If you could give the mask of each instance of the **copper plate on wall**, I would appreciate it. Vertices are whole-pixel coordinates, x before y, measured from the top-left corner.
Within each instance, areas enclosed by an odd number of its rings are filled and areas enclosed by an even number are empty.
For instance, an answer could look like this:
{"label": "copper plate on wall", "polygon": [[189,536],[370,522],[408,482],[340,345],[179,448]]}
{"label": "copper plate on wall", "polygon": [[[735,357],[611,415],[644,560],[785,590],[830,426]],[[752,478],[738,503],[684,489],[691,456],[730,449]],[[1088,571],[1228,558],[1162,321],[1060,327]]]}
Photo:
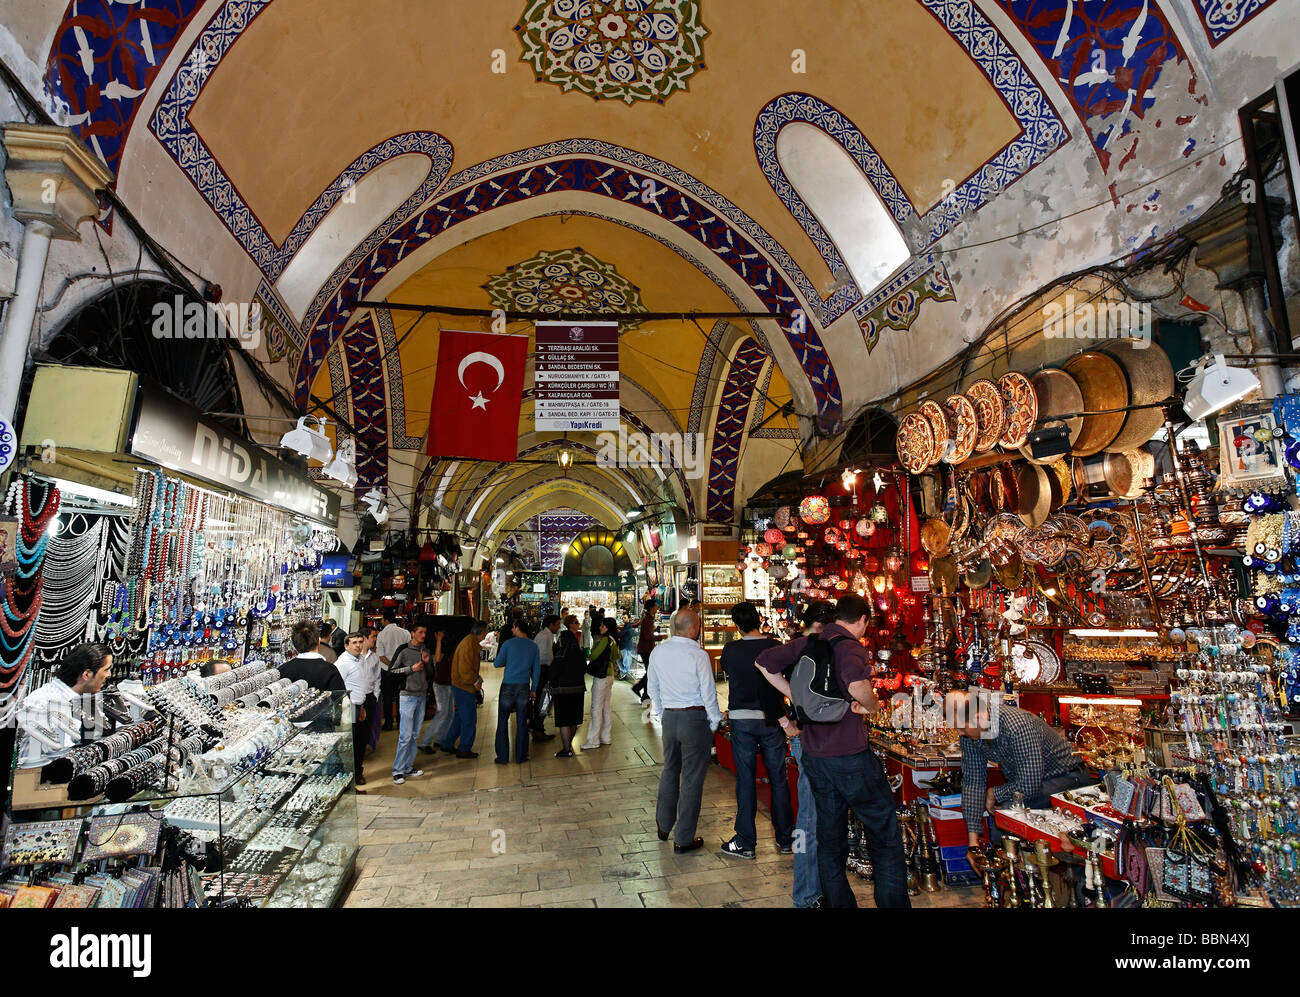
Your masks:
{"label": "copper plate on wall", "polygon": [[929,422],[934,438],[934,445],[928,462],[932,465],[938,463],[943,459],[948,451],[952,438],[950,430],[948,413],[939,403],[931,399],[921,403],[919,413]]}
{"label": "copper plate on wall", "polygon": [[984,453],[996,446],[1005,428],[1006,413],[1004,400],[997,384],[987,379],[981,379],[972,383],[964,393],[975,408],[977,423],[977,434],[974,452]]}
{"label": "copper plate on wall", "polygon": [[1017,484],[1019,493],[1018,514],[1024,524],[1032,528],[1040,526],[1045,522],[1050,511],[1051,495],[1049,477],[1044,468],[1037,464],[1025,464],[1020,467],[1017,473]]}
{"label": "copper plate on wall", "polygon": [[959,572],[954,561],[946,557],[932,559],[929,572],[932,592],[943,595],[952,595],[957,589],[959,578]]}
{"label": "copper plate on wall", "polygon": [[[1082,393],[1084,411],[1095,412],[1124,407],[1129,404],[1129,391],[1127,378],[1122,367],[1111,355],[1098,352],[1085,352],[1070,358],[1063,367],[1076,381]],[[1076,456],[1090,456],[1100,452],[1112,442],[1123,427],[1126,417],[1125,412],[1114,412],[1109,414],[1086,416],[1072,451]]]}
{"label": "copper plate on wall", "polygon": [[[1070,374],[1060,368],[1045,368],[1036,372],[1030,379],[1037,398],[1038,428],[1048,428],[1061,425],[1061,423],[1046,421],[1050,416],[1081,412],[1084,408],[1083,396],[1078,384]],[[1073,447],[1083,428],[1083,417],[1076,417],[1063,422],[1069,433],[1069,444]],[[1035,463],[1048,464],[1056,457],[1042,458],[1033,458],[1028,447],[1020,446],[1021,454]]]}
{"label": "copper plate on wall", "polygon": [[919,413],[911,413],[903,418],[899,428],[896,442],[900,461],[910,474],[919,474],[929,466],[931,453],[934,447],[933,431],[928,420]]}
{"label": "copper plate on wall", "polygon": [[955,464],[961,463],[970,458],[974,451],[978,435],[977,415],[974,405],[969,398],[962,394],[954,394],[945,399],[943,406],[947,411],[949,422],[953,429],[953,441],[952,446],[944,458],[947,462]]}
{"label": "copper plate on wall", "polygon": [[1023,445],[1030,430],[1034,428],[1038,417],[1038,405],[1036,393],[1028,378],[1018,372],[1010,372],[998,378],[998,387],[1003,398],[1006,415],[1003,433],[998,442],[1005,449],[1016,449]]}
{"label": "copper plate on wall", "polygon": [[[1119,345],[1107,351],[1122,367],[1127,378],[1131,405],[1147,404],[1164,401],[1174,393],[1174,375],[1167,353],[1152,340],[1145,349],[1136,349],[1129,345]],[[1134,409],[1126,415],[1124,424],[1119,433],[1105,448],[1108,452],[1121,452],[1135,448],[1147,443],[1163,424],[1163,411],[1159,408]]]}

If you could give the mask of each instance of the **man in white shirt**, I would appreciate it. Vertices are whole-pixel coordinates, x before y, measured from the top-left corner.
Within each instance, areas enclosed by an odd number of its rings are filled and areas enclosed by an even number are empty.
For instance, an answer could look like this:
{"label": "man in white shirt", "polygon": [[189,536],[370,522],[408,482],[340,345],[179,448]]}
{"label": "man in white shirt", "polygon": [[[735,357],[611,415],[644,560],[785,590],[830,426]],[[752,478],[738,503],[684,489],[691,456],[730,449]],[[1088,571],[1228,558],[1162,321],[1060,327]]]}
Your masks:
{"label": "man in white shirt", "polygon": [[[539,690],[546,688],[549,683],[550,667],[553,661],[556,637],[561,627],[561,621],[559,616],[552,614],[545,617],[542,626],[534,640],[539,652],[540,670]],[[533,702],[530,706],[532,736],[534,741],[539,743],[554,739],[555,735],[544,731],[544,718],[538,712],[538,702]]]}
{"label": "man in white shirt", "polygon": [[369,686],[366,668],[361,659],[365,638],[361,632],[352,632],[347,638],[344,652],[338,656],[334,664],[342,677],[352,705],[354,752],[357,785],[366,785],[363,769],[364,751],[368,735],[365,725],[367,717],[365,706],[366,697]]}
{"label": "man in white shirt", "polygon": [[381,729],[381,718],[378,704],[382,693],[382,667],[376,648],[378,633],[373,627],[363,625],[360,630],[364,637],[361,659],[365,671],[367,696],[365,704],[368,751],[377,748]]}
{"label": "man in white shirt", "polygon": [[656,816],[659,838],[664,842],[675,827],[674,851],[679,854],[701,849],[704,840],[695,834],[701,807],[703,783],[711,755],[714,734],[722,720],[717,701],[717,692],[710,658],[699,644],[700,618],[689,611],[679,611],[672,620],[672,635],[653,650],[648,663],[648,692],[653,713],[662,715],[663,770],[658,791]]}
{"label": "man in white shirt", "polygon": [[376,646],[382,669],[382,706],[383,720],[382,729],[386,731],[394,729],[394,718],[398,692],[396,677],[390,673],[391,662],[399,648],[411,642],[411,633],[396,623],[396,611],[388,608],[384,613],[386,624],[379,634]]}
{"label": "man in white shirt", "polygon": [[54,670],[54,674],[49,681],[26,696],[17,712],[17,727],[25,734],[19,765],[26,768],[38,766],[80,743],[84,714],[91,709],[93,696],[101,691],[111,671],[113,659],[108,647],[98,643],[83,643],[71,649]]}

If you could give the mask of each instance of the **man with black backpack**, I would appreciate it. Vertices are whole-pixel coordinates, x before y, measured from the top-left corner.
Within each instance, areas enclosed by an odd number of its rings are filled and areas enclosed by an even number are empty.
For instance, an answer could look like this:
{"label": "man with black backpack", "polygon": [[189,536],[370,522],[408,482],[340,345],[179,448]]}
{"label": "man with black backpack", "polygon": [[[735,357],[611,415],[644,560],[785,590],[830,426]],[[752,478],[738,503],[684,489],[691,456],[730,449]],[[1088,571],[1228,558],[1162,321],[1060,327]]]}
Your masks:
{"label": "man with black backpack", "polygon": [[[815,799],[817,814],[818,865],[826,907],[857,907],[846,873],[848,842],[847,814],[851,807],[864,825],[874,872],[875,903],[881,908],[909,908],[906,864],[893,795],[880,762],[870,748],[867,731],[859,714],[873,714],[880,708],[870,683],[871,666],[860,640],[866,630],[870,607],[863,598],[849,594],[838,600],[832,620],[822,631],[763,652],[755,663],[766,679],[790,699],[801,730],[803,760]],[[782,675],[790,668],[789,681]]]}

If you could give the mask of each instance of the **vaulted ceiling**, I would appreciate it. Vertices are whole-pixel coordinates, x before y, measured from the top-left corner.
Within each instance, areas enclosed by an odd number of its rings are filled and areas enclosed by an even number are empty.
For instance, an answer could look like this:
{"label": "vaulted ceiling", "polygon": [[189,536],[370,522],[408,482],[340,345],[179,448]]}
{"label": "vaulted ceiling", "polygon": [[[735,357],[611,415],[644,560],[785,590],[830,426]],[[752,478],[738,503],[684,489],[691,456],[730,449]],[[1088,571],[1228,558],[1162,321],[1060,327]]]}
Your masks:
{"label": "vaulted ceiling", "polygon": [[[1132,251],[1208,201],[1241,157],[1230,140],[1236,97],[1300,52],[1268,26],[1286,3],[1199,0],[826,0],[817,4],[742,0],[481,0],[477,3],[331,0],[75,0],[22,11],[8,30],[43,72],[47,100],[119,174],[118,192],[163,244],[237,298],[261,300],[270,318],[262,357],[304,411],[326,398],[359,430],[361,488],[387,484],[402,506],[423,505],[428,524],[498,533],[549,507],[567,506],[610,524],[630,500],[671,499],[697,519],[731,519],[748,491],[798,462],[799,437],[834,436],[865,403],[924,373],[981,332],[1006,303],[1067,271]],[[504,467],[422,456],[441,328],[483,328],[478,319],[356,308],[358,300],[529,311],[765,312],[781,318],[638,322],[621,334],[621,405],[627,430],[704,434],[704,468],[608,469],[584,463],[593,439],[535,433],[527,389],[520,422],[521,463]],[[581,458],[565,476],[552,459],[563,445]],[[1176,173],[1153,192],[1146,181],[1174,165]],[[900,245],[909,256],[881,285]]]}

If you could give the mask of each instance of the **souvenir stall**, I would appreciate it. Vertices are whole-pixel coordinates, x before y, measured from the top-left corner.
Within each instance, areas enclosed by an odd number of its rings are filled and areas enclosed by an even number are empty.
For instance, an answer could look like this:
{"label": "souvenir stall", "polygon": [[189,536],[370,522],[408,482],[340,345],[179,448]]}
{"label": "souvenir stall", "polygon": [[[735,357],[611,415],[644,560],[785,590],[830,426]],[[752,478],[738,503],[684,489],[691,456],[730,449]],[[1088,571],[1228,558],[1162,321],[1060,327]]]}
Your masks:
{"label": "souvenir stall", "polygon": [[[320,614],[323,555],[336,549],[337,497],[229,430],[122,373],[42,367],[33,388],[23,440],[63,440],[52,461],[31,450],[6,499],[18,512],[20,547],[16,584],[5,583],[7,615],[43,603],[41,569],[51,570],[54,598],[28,630],[44,636],[51,653],[42,668],[27,668],[26,695],[52,681],[50,666],[78,641],[99,640],[114,653],[114,674],[104,689],[67,701],[36,696],[15,710],[20,733],[13,774],[13,812],[0,861],[0,898],[21,906],[158,906],[232,902],[333,903],[346,881],[356,849],[350,716],[331,696],[280,676],[290,626],[299,619]],[[102,390],[71,418],[64,418],[58,400],[90,377]],[[59,843],[47,851],[27,847],[37,840]]]}

